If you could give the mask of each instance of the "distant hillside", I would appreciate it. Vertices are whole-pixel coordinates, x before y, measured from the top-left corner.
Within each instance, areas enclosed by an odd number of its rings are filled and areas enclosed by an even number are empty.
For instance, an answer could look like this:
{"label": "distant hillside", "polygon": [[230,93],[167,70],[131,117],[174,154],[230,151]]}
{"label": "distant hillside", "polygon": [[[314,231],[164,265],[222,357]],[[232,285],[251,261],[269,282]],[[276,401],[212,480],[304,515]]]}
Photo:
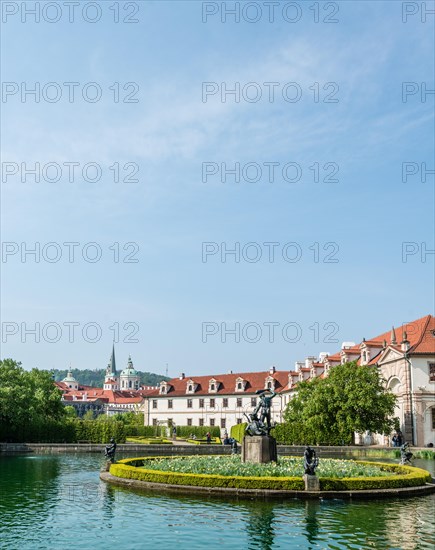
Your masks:
{"label": "distant hillside", "polygon": [[[72,369],[72,374],[79,384],[87,386],[99,387],[103,387],[105,374],[105,369],[97,369],[93,370],[87,369]],[[146,386],[157,386],[162,381],[171,379],[165,376],[153,373],[137,371],[140,376],[140,384]],[[54,379],[56,381],[60,381],[67,376],[67,370],[63,370],[53,369]]]}

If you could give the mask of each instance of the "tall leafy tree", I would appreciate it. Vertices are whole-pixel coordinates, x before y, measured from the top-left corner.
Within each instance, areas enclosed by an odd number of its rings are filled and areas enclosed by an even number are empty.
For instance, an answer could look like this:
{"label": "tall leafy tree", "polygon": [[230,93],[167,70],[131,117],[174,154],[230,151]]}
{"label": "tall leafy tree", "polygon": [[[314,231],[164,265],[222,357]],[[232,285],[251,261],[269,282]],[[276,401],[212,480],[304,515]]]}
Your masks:
{"label": "tall leafy tree", "polygon": [[280,429],[287,441],[295,443],[314,443],[348,444],[352,442],[354,433],[367,431],[382,433],[390,433],[394,425],[394,413],[397,399],[391,392],[385,389],[384,382],[375,366],[358,366],[355,361],[344,364],[332,367],[328,376],[322,379],[318,378],[298,384],[298,393],[289,403],[284,415],[284,426]]}
{"label": "tall leafy tree", "polygon": [[61,400],[61,393],[55,386],[49,372],[35,369],[29,372],[24,370],[19,362],[10,359],[0,360],[0,421],[4,427],[17,428],[27,423],[45,419],[54,420],[62,418],[65,413]]}

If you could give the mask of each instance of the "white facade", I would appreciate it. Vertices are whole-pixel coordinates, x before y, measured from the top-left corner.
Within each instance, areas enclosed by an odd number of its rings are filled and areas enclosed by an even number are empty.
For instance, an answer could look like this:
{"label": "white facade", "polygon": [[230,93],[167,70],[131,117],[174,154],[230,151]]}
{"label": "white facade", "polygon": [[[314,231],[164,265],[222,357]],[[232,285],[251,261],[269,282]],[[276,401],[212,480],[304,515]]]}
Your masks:
{"label": "white facade", "polygon": [[[153,396],[148,398],[148,409],[145,420],[148,425],[156,425],[161,422],[169,421],[177,426],[215,426],[229,430],[234,425],[247,421],[244,413],[251,414],[260,399],[255,395],[221,395],[216,396],[210,395],[195,396],[191,395],[173,397],[167,396],[163,397]],[[272,422],[282,422],[281,396],[277,396],[272,400],[271,417]]]}
{"label": "white facade", "polygon": [[[246,421],[245,413],[251,413],[257,402],[256,390],[270,388],[277,393],[272,402],[271,416],[272,422],[282,422],[282,416],[286,406],[297,390],[297,382],[321,375],[326,376],[333,367],[343,361],[357,360],[361,366],[369,365],[380,370],[387,386],[397,396],[397,409],[395,415],[399,418],[400,426],[406,440],[418,446],[435,445],[435,321],[431,315],[405,325],[413,336],[408,342],[405,329],[397,342],[395,329],[368,341],[363,340],[356,351],[354,342],[347,342],[338,353],[331,356],[323,354],[317,363],[315,357],[309,357],[304,361],[296,362],[294,371],[276,371],[273,366],[269,372],[205,376],[186,378],[182,375],[177,379],[161,383],[159,391],[147,397],[144,408],[146,424],[150,425],[170,421],[179,426],[215,426],[229,430],[234,425]],[[362,443],[371,443],[389,444],[389,437],[372,433],[368,439],[363,438]]]}

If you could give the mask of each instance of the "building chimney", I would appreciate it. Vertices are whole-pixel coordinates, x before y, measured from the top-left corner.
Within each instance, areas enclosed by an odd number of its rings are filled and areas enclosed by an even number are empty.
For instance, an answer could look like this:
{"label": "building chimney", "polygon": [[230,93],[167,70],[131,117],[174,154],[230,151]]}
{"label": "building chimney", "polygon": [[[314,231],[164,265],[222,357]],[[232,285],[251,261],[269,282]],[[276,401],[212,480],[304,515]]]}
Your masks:
{"label": "building chimney", "polygon": [[183,373],[180,373],[179,378],[181,380],[183,380],[185,377],[185,373],[181,372]]}
{"label": "building chimney", "polygon": [[276,372],[275,366],[271,366],[269,370],[269,374],[272,375]]}

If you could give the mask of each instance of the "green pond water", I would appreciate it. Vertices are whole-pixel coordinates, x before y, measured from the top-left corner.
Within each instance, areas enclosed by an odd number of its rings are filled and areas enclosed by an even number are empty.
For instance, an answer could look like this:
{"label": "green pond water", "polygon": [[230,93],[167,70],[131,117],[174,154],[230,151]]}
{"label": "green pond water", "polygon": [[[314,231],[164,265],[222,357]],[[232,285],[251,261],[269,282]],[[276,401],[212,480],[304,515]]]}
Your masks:
{"label": "green pond water", "polygon": [[[297,500],[285,501],[242,500],[134,492],[108,485],[99,480],[99,469],[103,461],[99,454],[47,454],[43,455],[0,455],[0,548],[10,550],[57,549],[105,549],[122,550],[139,549],[176,550],[215,549],[315,549],[433,549],[435,545],[435,495],[401,500],[350,502],[338,500],[302,501]],[[415,460],[415,465],[435,473],[435,461]]]}

